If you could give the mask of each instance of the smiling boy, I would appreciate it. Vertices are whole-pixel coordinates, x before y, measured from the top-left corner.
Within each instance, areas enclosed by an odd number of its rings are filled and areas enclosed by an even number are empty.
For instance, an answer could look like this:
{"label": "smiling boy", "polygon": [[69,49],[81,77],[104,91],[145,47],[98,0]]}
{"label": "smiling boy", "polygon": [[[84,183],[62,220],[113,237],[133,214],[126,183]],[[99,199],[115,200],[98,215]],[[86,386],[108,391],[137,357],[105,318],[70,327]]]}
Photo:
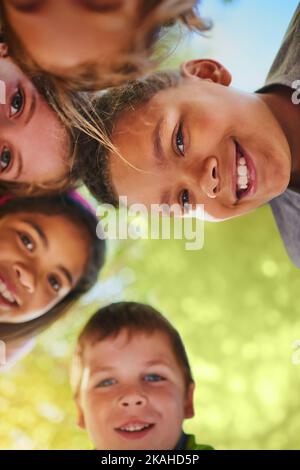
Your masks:
{"label": "smiling boy", "polygon": [[185,434],[182,430],[183,420],[194,416],[193,396],[195,387],[184,346],[178,333],[164,317],[149,306],[132,302],[119,302],[100,309],[89,321],[80,335],[74,357],[71,378],[74,396],[78,411],[78,424],[87,431],[96,449],[101,450],[159,450],[186,449],[211,450],[211,446],[196,445],[194,436]]}
{"label": "smiling boy", "polygon": [[181,71],[159,72],[110,91],[99,98],[98,107],[104,127],[117,151],[101,148],[101,158],[95,159],[96,143],[91,142],[82,147],[80,167],[83,179],[95,196],[101,201],[117,205],[119,195],[126,195],[130,204],[138,202],[150,207],[154,203],[180,204],[183,212],[188,208],[195,209],[198,204],[204,204],[207,220],[223,220],[245,214],[271,201],[272,209],[288,252],[295,265],[300,267],[300,200],[300,109],[292,98],[295,93],[295,81],[300,78],[300,6],[298,6],[287,32],[282,46],[269,74],[265,87],[255,93],[245,93],[230,87],[231,75],[225,67],[213,60],[193,60],[182,65]]}

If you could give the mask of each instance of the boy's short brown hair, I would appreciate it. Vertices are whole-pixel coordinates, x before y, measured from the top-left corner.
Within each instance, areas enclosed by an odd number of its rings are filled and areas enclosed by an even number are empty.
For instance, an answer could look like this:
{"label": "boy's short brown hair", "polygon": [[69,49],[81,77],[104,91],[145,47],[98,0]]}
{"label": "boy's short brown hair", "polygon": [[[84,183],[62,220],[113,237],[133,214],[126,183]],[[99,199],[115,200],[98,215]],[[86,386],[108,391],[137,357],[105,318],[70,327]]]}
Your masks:
{"label": "boy's short brown hair", "polygon": [[71,370],[71,387],[75,398],[79,397],[81,383],[84,366],[84,350],[87,344],[94,343],[105,340],[110,337],[116,338],[121,331],[126,330],[128,333],[128,340],[136,333],[141,333],[150,334],[158,331],[166,334],[169,339],[175,357],[183,372],[186,389],[187,391],[189,385],[194,382],[186,351],[184,345],[178,332],[164,316],[151,306],[144,304],[133,302],[118,302],[109,305],[100,309],[93,315],[84,328],[79,336],[73,359]]}

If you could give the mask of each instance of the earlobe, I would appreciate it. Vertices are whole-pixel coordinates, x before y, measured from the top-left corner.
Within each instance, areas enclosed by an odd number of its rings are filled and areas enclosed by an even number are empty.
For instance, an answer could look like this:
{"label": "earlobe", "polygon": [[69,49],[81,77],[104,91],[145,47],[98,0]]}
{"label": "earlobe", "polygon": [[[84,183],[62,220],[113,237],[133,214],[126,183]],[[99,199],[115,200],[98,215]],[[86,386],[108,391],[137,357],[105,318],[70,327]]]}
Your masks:
{"label": "earlobe", "polygon": [[190,383],[188,389],[186,393],[186,399],[185,403],[184,416],[186,419],[191,418],[195,415],[194,408],[194,397],[195,383],[191,382],[193,383]]}
{"label": "earlobe", "polygon": [[4,43],[0,43],[0,57],[2,57],[3,58],[8,56],[8,46]]}
{"label": "earlobe", "polygon": [[183,63],[181,67],[181,74],[186,77],[194,77],[214,81],[212,82],[218,83],[225,86],[229,86],[232,78],[230,72],[218,62],[213,60],[207,59],[200,59],[198,60],[193,60]]}

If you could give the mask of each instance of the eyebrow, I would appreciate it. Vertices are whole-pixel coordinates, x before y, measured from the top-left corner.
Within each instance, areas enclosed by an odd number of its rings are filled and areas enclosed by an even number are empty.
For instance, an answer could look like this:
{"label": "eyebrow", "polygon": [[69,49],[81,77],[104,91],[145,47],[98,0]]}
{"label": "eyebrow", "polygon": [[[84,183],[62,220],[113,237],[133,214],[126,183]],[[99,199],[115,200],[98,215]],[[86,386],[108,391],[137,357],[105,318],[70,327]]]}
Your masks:
{"label": "eyebrow", "polygon": [[[27,219],[22,221],[23,222],[30,226],[37,234],[45,248],[49,248],[49,243],[47,238],[44,232],[39,225],[34,222]],[[63,266],[59,264],[58,268],[66,278],[69,283],[72,287],[74,283],[74,280],[69,270]]]}
{"label": "eyebrow", "polygon": [[152,136],[153,148],[153,153],[158,165],[165,165],[166,161],[166,158],[162,144],[161,138],[161,134],[160,136],[163,120],[163,118],[160,118],[157,124],[154,129]]}
{"label": "eyebrow", "polygon": [[35,93],[32,93],[31,95],[31,99],[30,108],[29,108],[25,122],[26,126],[32,118],[34,114],[36,109],[36,105],[37,101]]}
{"label": "eyebrow", "polygon": [[106,3],[101,3],[100,4],[98,0],[74,0],[79,6],[83,7],[88,10],[94,12],[102,13],[104,14],[106,13],[118,11],[122,5],[122,0],[115,1],[114,3],[110,3],[110,0],[107,0]]}
{"label": "eyebrow", "polygon": [[19,151],[16,151],[16,157],[17,155],[16,162],[17,168],[16,173],[14,177],[14,180],[18,180],[23,171],[23,161],[21,155]]}
{"label": "eyebrow", "polygon": [[[102,372],[112,372],[118,369],[115,368],[117,367],[109,366],[103,366],[103,367],[95,365],[96,366],[91,369],[91,375],[95,373]],[[171,369],[171,368],[170,364],[166,362],[162,362],[161,360],[157,359],[146,362],[146,363],[143,364],[144,367],[149,367],[158,365],[166,367],[169,369]]]}
{"label": "eyebrow", "polygon": [[29,0],[25,3],[24,0],[10,0],[10,2],[11,6],[21,13],[35,13],[44,6],[45,0]]}

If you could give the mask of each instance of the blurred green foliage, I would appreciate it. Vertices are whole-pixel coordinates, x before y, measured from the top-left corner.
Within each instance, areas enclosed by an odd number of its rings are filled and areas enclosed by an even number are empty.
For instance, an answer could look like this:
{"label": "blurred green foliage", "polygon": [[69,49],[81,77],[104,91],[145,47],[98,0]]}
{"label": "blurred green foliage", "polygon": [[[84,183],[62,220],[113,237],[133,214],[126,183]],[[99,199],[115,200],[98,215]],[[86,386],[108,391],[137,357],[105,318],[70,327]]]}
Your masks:
{"label": "blurred green foliage", "polygon": [[292,364],[292,343],[300,337],[299,297],[300,285],[299,271],[290,263],[278,234],[270,209],[266,206],[247,216],[219,224],[205,224],[205,247],[198,251],[186,251],[184,240],[131,240],[110,243],[109,259],[97,287],[67,317],[41,336],[34,351],[8,371],[0,376],[0,448],[5,449],[86,449],[92,447],[84,432],[76,428],[76,417],[68,382],[69,361],[78,332],[98,306],[121,299],[132,300],[150,303],[162,311],[180,331],[187,348],[197,384],[195,419],[185,422],[185,429],[196,434],[199,442],[210,443],[218,449],[272,448],[287,449],[299,449],[300,416],[299,403],[300,367]]}

